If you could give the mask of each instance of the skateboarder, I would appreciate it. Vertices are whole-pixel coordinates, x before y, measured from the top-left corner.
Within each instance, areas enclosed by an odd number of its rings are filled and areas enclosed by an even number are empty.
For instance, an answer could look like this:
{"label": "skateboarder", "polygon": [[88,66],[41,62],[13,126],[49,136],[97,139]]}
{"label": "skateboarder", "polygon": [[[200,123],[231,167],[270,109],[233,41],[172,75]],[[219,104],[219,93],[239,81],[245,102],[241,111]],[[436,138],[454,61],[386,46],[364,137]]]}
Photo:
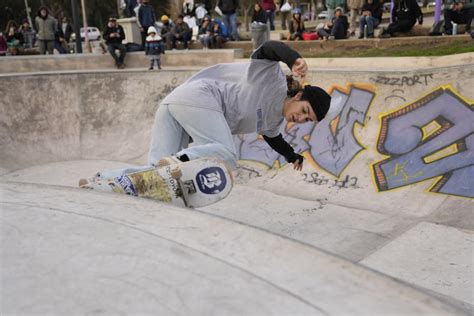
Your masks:
{"label": "skateboarder", "polygon": [[[257,132],[261,135],[273,149],[285,157],[287,161],[293,164],[295,169],[302,170],[303,157],[295,152],[291,146],[285,141],[280,133],[280,128],[285,118],[288,122],[303,123],[309,121],[318,122],[324,118],[329,108],[331,98],[323,89],[313,86],[288,90],[288,82],[278,62],[283,61],[292,71],[293,75],[304,78],[307,71],[307,65],[304,59],[295,51],[283,43],[275,41],[267,41],[252,54],[250,62],[243,63],[221,64],[204,69],[193,76],[164,98],[157,110],[153,127],[151,145],[149,153],[149,164],[156,165],[161,158],[172,155],[183,161],[204,157],[217,157],[235,167],[238,159],[232,135]],[[188,148],[189,135],[194,141],[194,145]]]}
{"label": "skateboarder", "polygon": [[[297,52],[281,42],[267,41],[252,54],[250,62],[223,64],[215,65],[198,72],[164,98],[156,113],[152,133],[148,161],[150,165],[157,166],[163,158],[179,161],[186,161],[204,157],[216,157],[226,162],[232,167],[236,166],[238,158],[232,135],[257,132],[276,151],[285,157],[288,162],[293,164],[295,170],[302,170],[303,156],[294,152],[293,148],[284,140],[280,132],[280,127],[284,121],[298,123],[322,121],[329,109],[331,97],[321,88],[308,85],[301,87],[296,80],[285,76],[279,64],[281,60],[291,69],[292,74],[304,80],[307,70],[307,63]],[[117,176],[117,172],[101,173],[101,177]],[[193,146],[188,147],[190,136],[193,140]]]}

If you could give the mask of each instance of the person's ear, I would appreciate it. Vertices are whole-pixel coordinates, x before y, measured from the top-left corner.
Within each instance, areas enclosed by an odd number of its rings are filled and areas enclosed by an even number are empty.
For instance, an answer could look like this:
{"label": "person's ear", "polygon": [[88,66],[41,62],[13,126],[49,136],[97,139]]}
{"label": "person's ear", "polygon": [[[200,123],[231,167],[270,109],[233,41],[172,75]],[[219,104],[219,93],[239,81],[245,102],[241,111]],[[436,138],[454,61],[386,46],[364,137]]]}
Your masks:
{"label": "person's ear", "polygon": [[302,97],[303,93],[303,91],[300,91],[292,98],[296,101],[300,101]]}

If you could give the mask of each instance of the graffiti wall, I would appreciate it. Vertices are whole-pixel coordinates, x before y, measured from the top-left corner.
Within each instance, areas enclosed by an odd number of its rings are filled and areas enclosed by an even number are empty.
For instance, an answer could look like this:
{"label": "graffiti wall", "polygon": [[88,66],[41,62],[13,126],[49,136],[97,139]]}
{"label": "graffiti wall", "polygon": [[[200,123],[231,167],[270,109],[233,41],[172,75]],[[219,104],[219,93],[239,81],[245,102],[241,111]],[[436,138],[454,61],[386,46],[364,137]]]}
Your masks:
{"label": "graffiti wall", "polygon": [[[282,130],[283,137],[294,147],[295,151],[303,154],[312,171],[303,173],[303,182],[330,188],[358,188],[360,184],[359,176],[350,173],[362,174],[360,168],[371,177],[371,185],[376,192],[381,194],[397,189],[410,187],[424,181],[432,181],[427,192],[469,198],[474,198],[474,103],[450,84],[429,88],[434,75],[430,73],[423,73],[406,76],[391,76],[379,75],[370,77],[368,83],[348,83],[343,86],[334,84],[328,89],[332,96],[331,108],[325,119],[319,123],[287,124]],[[279,169],[286,164],[285,159],[269,147],[262,137],[255,134],[237,135],[235,141],[240,158],[244,162],[254,161],[273,169]],[[366,151],[371,152],[372,161],[358,161],[359,154]],[[415,86],[419,93],[407,92]]]}

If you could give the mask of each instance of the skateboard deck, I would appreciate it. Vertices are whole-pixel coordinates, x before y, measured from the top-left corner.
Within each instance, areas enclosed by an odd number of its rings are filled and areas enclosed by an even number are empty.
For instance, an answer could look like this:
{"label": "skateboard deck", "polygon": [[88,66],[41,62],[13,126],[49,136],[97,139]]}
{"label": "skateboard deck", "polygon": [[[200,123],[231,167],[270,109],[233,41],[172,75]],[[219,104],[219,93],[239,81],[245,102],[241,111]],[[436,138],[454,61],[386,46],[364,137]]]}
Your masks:
{"label": "skateboard deck", "polygon": [[213,158],[202,158],[186,162],[174,163],[159,167],[154,167],[141,171],[122,175],[114,178],[106,179],[96,179],[89,182],[80,184],[80,187],[89,189],[126,194],[141,197],[153,199],[173,204],[179,206],[183,206],[192,208],[206,206],[217,202],[226,197],[231,191],[233,184],[232,174],[223,161]]}

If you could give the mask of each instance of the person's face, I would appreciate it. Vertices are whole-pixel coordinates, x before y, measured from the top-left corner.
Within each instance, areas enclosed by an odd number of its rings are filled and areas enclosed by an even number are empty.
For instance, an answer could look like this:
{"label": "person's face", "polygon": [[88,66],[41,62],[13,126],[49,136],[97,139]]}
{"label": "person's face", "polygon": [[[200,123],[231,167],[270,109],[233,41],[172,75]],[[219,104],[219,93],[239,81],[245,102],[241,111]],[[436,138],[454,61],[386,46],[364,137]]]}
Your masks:
{"label": "person's face", "polygon": [[261,8],[260,7],[257,3],[256,5],[255,3],[254,10],[258,12],[258,10],[259,12]]}
{"label": "person's face", "polygon": [[183,19],[182,18],[178,18],[177,21],[178,24],[182,24],[183,23]]}
{"label": "person's face", "polygon": [[30,24],[26,22],[23,24],[23,28],[26,29],[27,29],[31,26],[28,25]]}
{"label": "person's face", "polygon": [[373,2],[373,0],[368,0],[368,4],[372,4]]}
{"label": "person's face", "polygon": [[294,19],[300,20],[300,14],[298,13],[296,13],[293,15]]}
{"label": "person's face", "polygon": [[63,23],[67,23],[68,22],[66,17],[65,16],[62,20]]}
{"label": "person's face", "polygon": [[47,11],[44,9],[43,8],[40,12],[40,13],[42,16],[46,16],[47,15]]}
{"label": "person's face", "polygon": [[338,10],[335,12],[335,14],[338,18],[339,17],[342,15],[342,11]]}
{"label": "person's face", "polygon": [[311,121],[313,122],[317,122],[317,118],[309,102],[310,101],[302,100],[300,99],[302,94],[300,91],[297,96],[293,97],[286,108],[284,107],[283,115],[287,122],[302,123]]}
{"label": "person's face", "polygon": [[149,1],[148,0],[144,0],[143,2],[142,0],[142,5],[146,5],[145,6],[149,4]]}

